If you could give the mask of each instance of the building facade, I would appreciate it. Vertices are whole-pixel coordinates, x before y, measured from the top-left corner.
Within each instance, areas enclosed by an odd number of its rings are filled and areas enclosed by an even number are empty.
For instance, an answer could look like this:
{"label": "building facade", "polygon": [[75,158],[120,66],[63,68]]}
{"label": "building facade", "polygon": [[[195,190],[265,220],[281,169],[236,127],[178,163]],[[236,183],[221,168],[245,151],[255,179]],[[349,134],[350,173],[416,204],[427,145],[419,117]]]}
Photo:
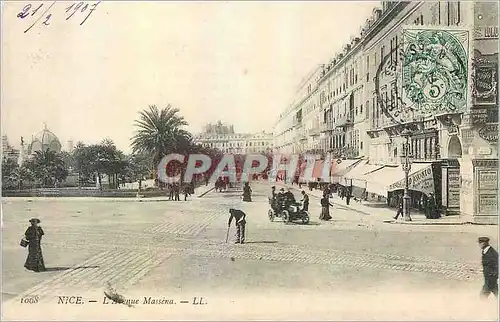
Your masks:
{"label": "building facade", "polygon": [[224,153],[239,154],[255,153],[259,154],[271,152],[273,144],[273,135],[270,133],[263,132],[248,134],[250,133],[235,133],[233,125],[222,124],[220,121],[214,124],[209,124],[205,127],[203,132],[195,136],[195,142],[204,146],[217,149]]}
{"label": "building facade", "polygon": [[[498,218],[498,92],[498,5],[494,2],[400,2],[384,1],[381,8],[375,8],[358,36],[353,38],[328,64],[322,65],[313,83],[302,85],[307,91],[300,91],[292,104],[280,117],[275,128],[276,149],[286,152],[301,152],[318,146],[324,152],[347,158],[365,157],[373,165],[398,166],[407,150],[405,143],[409,143],[408,150],[417,168],[432,164],[433,187],[439,205],[448,213],[459,212],[465,221],[484,222],[496,222]],[[442,44],[442,40],[448,34],[463,42],[465,50],[460,68],[463,73],[459,78],[456,69],[450,72],[453,58],[444,62],[449,64],[442,69],[463,91],[462,100],[455,100],[452,110],[443,110],[444,97],[436,97],[431,105],[415,104],[418,108],[408,109],[409,91],[404,74],[413,48],[409,47],[413,30],[415,34],[433,34],[431,51]],[[299,149],[290,149],[294,137]],[[406,129],[410,134],[408,138],[402,135]],[[299,115],[303,125],[297,126]],[[436,29],[447,32],[432,33]],[[290,115],[295,118],[291,126]],[[436,108],[421,112],[425,108]],[[297,142],[308,142],[304,146]],[[318,135],[316,129],[317,124],[320,130]]]}

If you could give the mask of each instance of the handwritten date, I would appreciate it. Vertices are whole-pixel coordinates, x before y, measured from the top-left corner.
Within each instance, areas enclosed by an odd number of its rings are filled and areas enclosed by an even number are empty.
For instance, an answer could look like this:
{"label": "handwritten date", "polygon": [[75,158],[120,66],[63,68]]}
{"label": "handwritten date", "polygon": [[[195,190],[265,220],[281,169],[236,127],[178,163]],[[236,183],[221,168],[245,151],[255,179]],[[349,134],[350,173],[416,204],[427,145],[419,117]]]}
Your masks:
{"label": "handwritten date", "polygon": [[[35,21],[23,32],[26,33],[31,29],[38,23],[46,26],[50,25],[53,15],[54,8],[57,1],[53,1],[49,7],[45,6],[45,9],[43,3],[37,6],[33,6],[31,3],[25,5],[22,9],[17,15],[18,18],[23,19],[29,19],[27,20],[35,19]],[[79,25],[83,25],[92,14],[97,8],[101,1],[90,3],[86,1],[81,1],[79,2],[75,2],[71,5],[65,8],[66,17],[65,20],[70,20],[74,16],[80,15],[82,19]]]}

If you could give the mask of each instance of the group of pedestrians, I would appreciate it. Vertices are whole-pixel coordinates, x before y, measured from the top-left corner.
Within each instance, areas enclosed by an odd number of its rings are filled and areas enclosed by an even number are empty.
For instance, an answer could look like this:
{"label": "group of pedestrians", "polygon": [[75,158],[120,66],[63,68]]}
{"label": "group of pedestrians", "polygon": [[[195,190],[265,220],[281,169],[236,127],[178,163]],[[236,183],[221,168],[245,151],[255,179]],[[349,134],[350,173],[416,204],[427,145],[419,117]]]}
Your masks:
{"label": "group of pedestrians", "polygon": [[192,183],[187,183],[182,185],[178,183],[167,184],[167,188],[169,199],[169,200],[180,201],[180,198],[181,190],[184,195],[184,201],[187,201],[187,198],[193,194],[194,194],[194,184]]}

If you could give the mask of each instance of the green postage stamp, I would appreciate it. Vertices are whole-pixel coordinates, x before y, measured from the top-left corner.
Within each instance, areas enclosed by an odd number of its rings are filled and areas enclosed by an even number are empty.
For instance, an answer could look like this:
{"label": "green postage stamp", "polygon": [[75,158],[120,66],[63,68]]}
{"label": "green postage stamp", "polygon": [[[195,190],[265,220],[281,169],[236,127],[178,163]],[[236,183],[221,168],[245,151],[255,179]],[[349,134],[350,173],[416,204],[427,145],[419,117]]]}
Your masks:
{"label": "green postage stamp", "polygon": [[468,94],[469,68],[468,64],[469,58],[469,31],[465,30],[421,29],[403,29],[403,50],[404,54],[402,72],[403,99],[406,105],[424,115],[434,115],[463,112],[467,109]]}

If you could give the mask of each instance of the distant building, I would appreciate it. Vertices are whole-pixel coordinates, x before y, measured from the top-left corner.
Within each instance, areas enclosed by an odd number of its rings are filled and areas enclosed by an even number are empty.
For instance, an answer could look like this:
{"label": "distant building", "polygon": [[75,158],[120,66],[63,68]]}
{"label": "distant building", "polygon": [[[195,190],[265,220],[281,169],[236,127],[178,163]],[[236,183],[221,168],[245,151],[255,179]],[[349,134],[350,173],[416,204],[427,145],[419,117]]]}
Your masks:
{"label": "distant building", "polygon": [[74,149],[74,144],[73,140],[68,140],[66,144],[66,148],[67,152],[71,153]]}
{"label": "distant building", "polygon": [[20,150],[17,155],[18,163],[21,164],[28,158],[34,154],[38,151],[53,151],[57,153],[61,152],[62,146],[57,136],[52,132],[44,124],[44,129],[36,135],[32,137],[31,143],[26,146],[22,137],[21,138],[21,145]]}
{"label": "distant building", "polygon": [[52,132],[48,129],[46,125],[44,125],[44,129],[32,138],[32,141],[28,148],[28,153],[29,155],[33,154],[38,151],[47,151],[45,150],[53,151],[57,153],[61,152],[62,146],[57,136]]}
{"label": "distant building", "polygon": [[2,156],[5,158],[16,160],[18,159],[20,150],[14,149],[9,143],[8,138],[5,134],[3,137],[2,135]]}
{"label": "distant building", "polygon": [[234,129],[234,125],[227,125],[220,121],[214,124],[209,124],[205,126],[203,132],[195,136],[196,143],[212,148],[217,149],[224,153],[242,154],[249,153],[266,153],[272,151],[273,139],[272,133],[261,132],[257,133],[235,133]]}

